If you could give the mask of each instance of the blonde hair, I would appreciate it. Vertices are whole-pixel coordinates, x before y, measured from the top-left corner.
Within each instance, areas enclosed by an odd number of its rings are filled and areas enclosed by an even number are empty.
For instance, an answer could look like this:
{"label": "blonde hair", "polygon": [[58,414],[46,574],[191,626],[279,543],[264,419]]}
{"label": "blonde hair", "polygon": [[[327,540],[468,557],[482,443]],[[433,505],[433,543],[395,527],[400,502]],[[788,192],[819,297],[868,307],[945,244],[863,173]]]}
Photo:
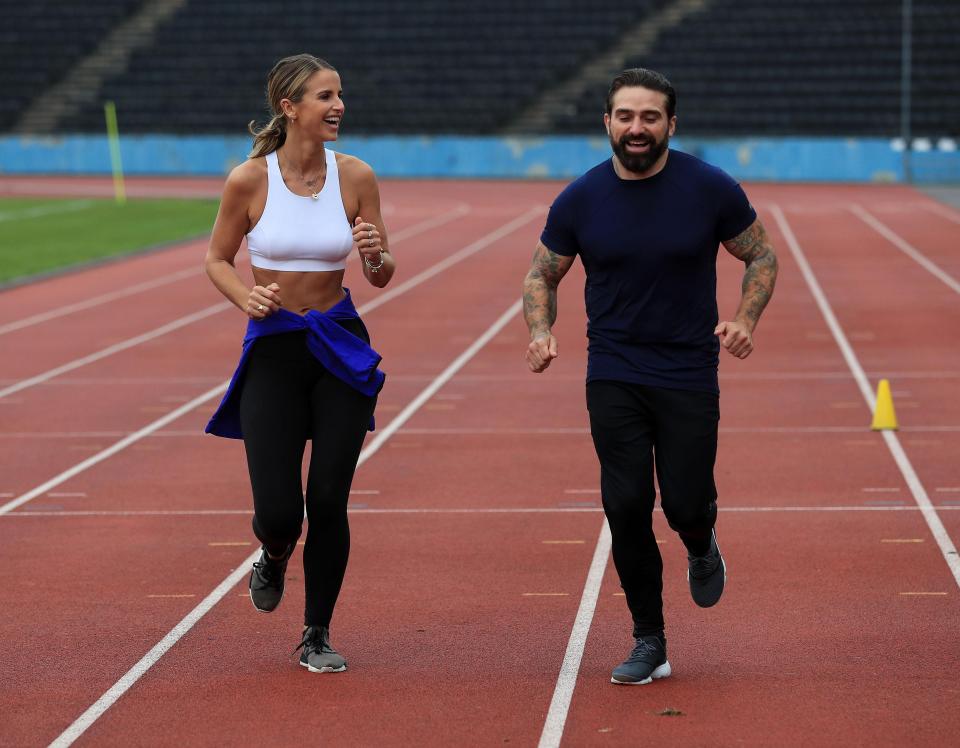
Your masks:
{"label": "blonde hair", "polygon": [[308,54],[300,54],[280,59],[269,73],[267,84],[267,101],[272,119],[263,127],[257,130],[255,121],[249,121],[248,128],[254,139],[254,144],[248,158],[256,158],[272,152],[282,146],[286,138],[286,118],[280,105],[281,100],[286,99],[298,103],[302,98],[307,80],[316,72],[322,70],[336,70],[328,62]]}

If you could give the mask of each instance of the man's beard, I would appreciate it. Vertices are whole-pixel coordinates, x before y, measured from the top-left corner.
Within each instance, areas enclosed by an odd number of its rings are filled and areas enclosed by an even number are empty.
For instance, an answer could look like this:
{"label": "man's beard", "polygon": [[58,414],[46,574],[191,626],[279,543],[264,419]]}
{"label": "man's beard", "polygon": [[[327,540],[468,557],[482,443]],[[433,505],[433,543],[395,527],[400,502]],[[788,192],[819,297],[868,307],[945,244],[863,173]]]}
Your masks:
{"label": "man's beard", "polygon": [[630,172],[639,173],[646,172],[665,152],[669,143],[669,135],[667,133],[660,142],[652,138],[643,138],[649,142],[649,147],[646,153],[632,154],[627,151],[627,142],[632,139],[638,140],[627,135],[622,136],[619,141],[615,141],[611,135],[610,141],[613,151],[623,166]]}

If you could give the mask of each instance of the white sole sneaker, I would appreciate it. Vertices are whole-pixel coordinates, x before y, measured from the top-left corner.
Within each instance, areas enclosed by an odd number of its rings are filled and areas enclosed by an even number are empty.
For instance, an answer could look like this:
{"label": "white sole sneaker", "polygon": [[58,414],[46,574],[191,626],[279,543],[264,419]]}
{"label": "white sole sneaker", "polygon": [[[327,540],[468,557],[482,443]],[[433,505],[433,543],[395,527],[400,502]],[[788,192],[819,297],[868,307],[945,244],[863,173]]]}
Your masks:
{"label": "white sole sneaker", "polygon": [[347,671],[347,666],[345,664],[339,668],[326,667],[316,668],[306,663],[300,662],[300,665],[308,669],[309,672],[318,673],[335,673]]}
{"label": "white sole sneaker", "polygon": [[643,685],[651,683],[654,679],[660,679],[668,677],[672,674],[672,670],[668,660],[662,665],[657,667],[648,678],[638,681],[617,680],[615,677],[611,677],[611,683],[622,685]]}

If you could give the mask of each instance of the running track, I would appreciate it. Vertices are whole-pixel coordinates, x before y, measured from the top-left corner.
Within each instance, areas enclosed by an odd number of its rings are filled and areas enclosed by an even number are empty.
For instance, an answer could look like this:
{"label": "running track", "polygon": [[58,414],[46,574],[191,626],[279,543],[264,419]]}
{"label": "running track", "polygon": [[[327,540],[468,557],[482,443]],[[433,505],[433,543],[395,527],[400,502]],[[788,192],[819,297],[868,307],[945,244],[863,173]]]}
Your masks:
{"label": "running track", "polygon": [[[612,687],[608,672],[630,649],[628,615],[609,559],[583,399],[584,325],[579,264],[560,287],[560,357],[544,376],[530,375],[521,358],[527,336],[516,307],[520,283],[557,184],[387,182],[382,189],[400,271],[386,292],[368,288],[352,265],[347,277],[389,374],[352,496],[353,552],[332,632],[351,669],[338,676],[308,675],[293,658],[302,612],[302,574],[292,562],[286,601],[273,616],[253,612],[244,586],[253,544],[242,447],[200,433],[236,360],[244,319],[225,305],[199,271],[204,244],[192,243],[0,293],[0,559],[2,566],[1,745],[283,745],[724,745],[949,744],[960,734],[960,603],[960,467],[960,214],[904,187],[754,186],[749,192],[777,247],[782,269],[777,293],[758,330],[756,353],[744,363],[723,356],[719,535],[731,576],[722,604],[703,612],[688,599],[683,548],[657,515],[665,566],[665,604],[673,677],[642,688]],[[870,433],[870,397],[880,377],[890,378],[902,429],[896,434]],[[33,181],[4,181],[5,193],[88,194],[110,188],[103,180]],[[208,194],[216,183],[134,182],[130,194]],[[738,297],[740,264],[720,257],[721,315],[730,315]]]}

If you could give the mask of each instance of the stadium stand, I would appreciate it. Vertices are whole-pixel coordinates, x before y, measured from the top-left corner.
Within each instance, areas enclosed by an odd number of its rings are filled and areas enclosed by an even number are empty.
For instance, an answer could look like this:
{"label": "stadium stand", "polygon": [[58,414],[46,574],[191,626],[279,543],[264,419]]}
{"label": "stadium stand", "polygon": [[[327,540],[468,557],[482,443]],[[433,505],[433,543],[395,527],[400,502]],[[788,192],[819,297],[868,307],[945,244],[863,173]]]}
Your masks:
{"label": "stadium stand", "polygon": [[[892,136],[900,131],[901,0],[807,0],[801,3],[783,3],[766,0],[712,0],[704,10],[663,33],[647,55],[625,59],[624,67],[649,67],[667,74],[678,91],[678,127],[681,134],[714,135],[829,135]],[[960,72],[960,4],[953,0],[914,0],[913,108],[912,127],[913,135],[943,136],[960,134],[960,102],[955,83]],[[604,92],[601,82],[584,92],[571,115],[554,120],[552,130],[562,132],[594,132],[604,107]]]}
{"label": "stadium stand", "polygon": [[[440,133],[487,134],[496,132],[510,115],[555,78],[566,76],[616,38],[623,23],[632,23],[663,0],[624,3],[620,0],[544,0],[534,3],[498,0],[462,5],[440,0],[397,2],[393,0],[329,0],[321,3],[293,0],[277,3],[193,0],[158,29],[152,45],[135,53],[127,70],[105,81],[101,98],[115,100],[125,132],[243,132],[249,119],[266,119],[263,88],[272,62],[285,55],[306,51],[327,59],[341,71],[348,111],[345,132],[379,134]],[[96,131],[102,127],[102,110],[93,104],[60,126],[66,132]]]}
{"label": "stadium stand", "polygon": [[[539,94],[577,75],[656,13],[680,4],[680,0],[537,0],[489,0],[479,5],[442,0],[290,0],[189,0],[157,27],[124,67],[95,82],[99,95],[63,114],[52,126],[57,133],[103,132],[102,100],[115,100],[125,133],[244,133],[247,121],[266,119],[263,87],[270,65],[281,56],[307,50],[331,61],[342,73],[348,110],[345,134],[495,134],[514,131],[509,126]],[[679,90],[680,135],[810,135],[895,136],[899,130],[901,0],[703,0],[681,22],[658,29],[647,51],[617,59],[617,67],[646,66],[666,72]],[[109,30],[146,6],[145,0],[0,0],[5,23],[0,33],[0,106],[6,131],[14,126],[19,113],[93,50]],[[935,137],[960,135],[960,44],[960,3],[955,0],[914,0],[913,135]],[[600,134],[605,88],[614,70],[603,69],[559,107],[548,108],[540,132]]]}
{"label": "stadium stand", "polygon": [[3,20],[0,32],[0,119],[7,129],[31,100],[44,94],[48,87],[64,76],[71,66],[94,50],[107,31],[126,18],[142,4],[142,0],[28,0],[0,0],[0,16]]}

